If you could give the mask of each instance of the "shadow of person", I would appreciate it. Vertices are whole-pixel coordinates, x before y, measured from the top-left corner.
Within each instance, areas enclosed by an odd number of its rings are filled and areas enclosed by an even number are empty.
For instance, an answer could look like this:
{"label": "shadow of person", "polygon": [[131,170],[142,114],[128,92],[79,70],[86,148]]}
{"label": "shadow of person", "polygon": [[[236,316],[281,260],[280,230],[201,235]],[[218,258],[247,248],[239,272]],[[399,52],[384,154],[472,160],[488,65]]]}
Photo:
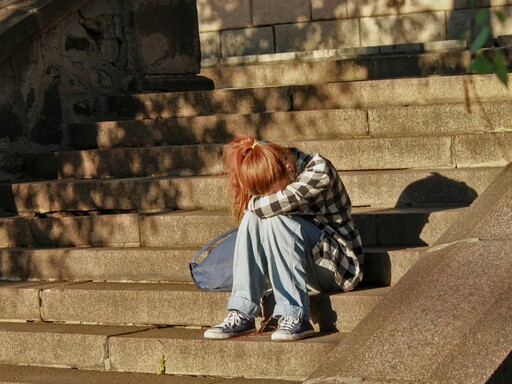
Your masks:
{"label": "shadow of person", "polygon": [[451,179],[434,171],[430,176],[412,183],[407,187],[404,190],[400,195],[395,206],[396,208],[417,207],[440,207],[444,208],[469,206],[475,200],[478,195],[476,191],[464,182]]}
{"label": "shadow of person", "polygon": [[[458,208],[470,205],[477,198],[477,192],[462,181],[451,179],[439,173],[435,172],[428,176],[412,183],[403,190],[396,203],[394,209],[390,210],[384,215],[376,215],[376,249],[372,252],[367,254],[363,266],[364,277],[362,285],[367,286],[389,286],[394,284],[408,269],[413,262],[419,258],[422,252],[421,247],[427,246],[443,232],[445,228],[439,227],[447,222],[440,216],[436,216],[435,220],[430,216],[436,211]],[[409,248],[407,259],[398,258],[392,251],[401,248]]]}

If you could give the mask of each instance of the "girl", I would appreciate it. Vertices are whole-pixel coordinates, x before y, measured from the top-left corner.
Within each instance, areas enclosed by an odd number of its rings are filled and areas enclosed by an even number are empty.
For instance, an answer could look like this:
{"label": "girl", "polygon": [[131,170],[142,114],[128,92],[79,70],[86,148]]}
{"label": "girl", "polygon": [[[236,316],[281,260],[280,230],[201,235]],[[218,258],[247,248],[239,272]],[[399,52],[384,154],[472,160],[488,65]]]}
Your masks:
{"label": "girl", "polygon": [[314,334],[310,319],[308,290],[319,292],[350,291],[362,280],[361,264],[363,252],[360,237],[351,216],[351,201],[335,168],[328,160],[317,154],[306,154],[295,148],[287,148],[271,143],[256,140],[248,136],[239,135],[224,148],[224,160],[228,173],[229,184],[232,194],[232,211],[240,222],[235,249],[232,292],[228,302],[228,315],[223,322],[205,331],[204,337],[210,339],[226,339],[233,336],[255,331],[255,318],[260,312],[260,302],[267,288],[272,287],[276,303],[272,316],[278,319],[278,329],[272,335],[272,340],[279,341],[303,339]]}

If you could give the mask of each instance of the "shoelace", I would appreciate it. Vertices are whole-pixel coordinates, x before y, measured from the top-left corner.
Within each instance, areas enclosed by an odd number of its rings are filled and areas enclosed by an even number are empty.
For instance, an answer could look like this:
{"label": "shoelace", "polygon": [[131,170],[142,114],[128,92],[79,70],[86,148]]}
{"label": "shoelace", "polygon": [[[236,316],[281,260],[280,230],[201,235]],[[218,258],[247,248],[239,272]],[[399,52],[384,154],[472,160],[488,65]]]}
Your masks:
{"label": "shoelace", "polygon": [[278,322],[279,326],[279,330],[281,330],[290,331],[294,329],[300,321],[300,320],[301,319],[290,316],[285,316],[280,318]]}
{"label": "shoelace", "polygon": [[237,327],[241,322],[242,321],[240,315],[237,311],[231,311],[225,319],[217,327],[224,329],[227,329],[232,328],[236,325]]}

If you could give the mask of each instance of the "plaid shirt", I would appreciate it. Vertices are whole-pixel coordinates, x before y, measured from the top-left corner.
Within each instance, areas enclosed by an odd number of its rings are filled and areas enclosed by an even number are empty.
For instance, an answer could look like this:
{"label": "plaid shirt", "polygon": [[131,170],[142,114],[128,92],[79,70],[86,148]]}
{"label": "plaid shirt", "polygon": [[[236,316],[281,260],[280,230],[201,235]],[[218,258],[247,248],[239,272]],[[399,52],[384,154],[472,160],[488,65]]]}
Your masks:
{"label": "plaid shirt", "polygon": [[362,280],[361,264],[364,258],[361,240],[358,231],[355,227],[351,214],[351,202],[346,190],[336,170],[330,161],[317,154],[312,155],[304,153],[296,149],[292,149],[297,155],[296,179],[281,191],[263,196],[253,196],[250,200],[247,209],[260,217],[270,217],[281,214],[292,215],[300,215],[308,218],[324,231],[321,240],[313,247],[312,252],[315,263],[329,269],[334,272],[336,283],[345,291],[350,291]]}

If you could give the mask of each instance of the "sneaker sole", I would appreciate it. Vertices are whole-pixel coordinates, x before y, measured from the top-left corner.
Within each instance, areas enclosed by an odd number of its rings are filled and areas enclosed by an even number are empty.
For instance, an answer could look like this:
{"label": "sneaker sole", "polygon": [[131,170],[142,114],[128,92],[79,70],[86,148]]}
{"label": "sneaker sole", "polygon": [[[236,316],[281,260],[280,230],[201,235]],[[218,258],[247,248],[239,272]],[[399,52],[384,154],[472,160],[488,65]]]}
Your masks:
{"label": "sneaker sole", "polygon": [[253,329],[242,332],[232,333],[228,333],[216,332],[208,331],[210,330],[205,331],[204,336],[205,339],[221,340],[228,339],[234,337],[245,335],[256,331],[256,328],[253,328]]}
{"label": "sneaker sole", "polygon": [[282,334],[278,333],[278,331],[273,333],[271,337],[272,342],[273,341],[295,341],[304,339],[312,336],[316,333],[315,332],[314,330],[310,330],[299,334]]}

